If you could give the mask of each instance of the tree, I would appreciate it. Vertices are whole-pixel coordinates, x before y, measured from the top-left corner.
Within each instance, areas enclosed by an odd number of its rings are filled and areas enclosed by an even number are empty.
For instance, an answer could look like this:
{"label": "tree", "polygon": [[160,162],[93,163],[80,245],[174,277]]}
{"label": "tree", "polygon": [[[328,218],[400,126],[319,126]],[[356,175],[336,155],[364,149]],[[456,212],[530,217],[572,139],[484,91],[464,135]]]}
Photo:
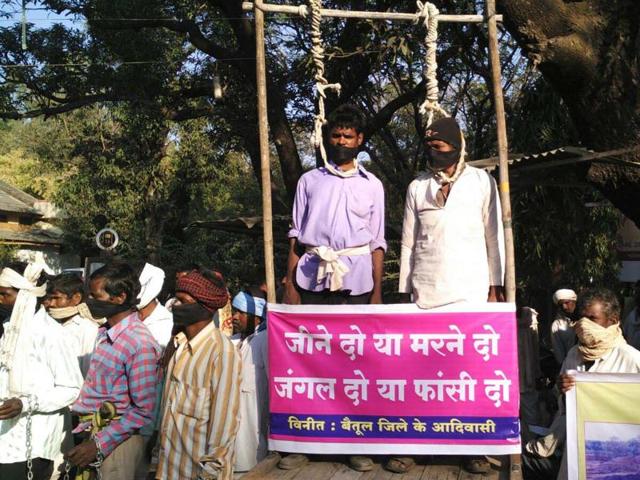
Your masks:
{"label": "tree", "polygon": [[[251,16],[241,12],[241,1],[213,0],[200,4],[178,0],[41,0],[38,6],[88,21],[86,30],[69,23],[42,28],[29,26],[27,51],[21,51],[18,26],[0,29],[0,64],[28,64],[33,68],[0,68],[0,118],[48,117],[93,104],[149,112],[136,128],[126,127],[132,136],[147,120],[162,126],[182,149],[191,153],[183,160],[224,164],[241,152],[250,158],[255,180],[259,174],[255,104],[255,42]],[[421,79],[424,29],[409,23],[324,20],[323,34],[327,47],[327,79],[343,83],[342,98],[328,97],[329,110],[344,99],[360,105],[371,118],[366,133],[373,159],[370,167],[386,182],[389,224],[399,224],[406,185],[425,164],[420,133],[425,129],[417,109],[425,90]],[[515,13],[517,3],[527,8],[534,25],[542,24],[560,1],[522,2],[503,0],[501,6],[507,15],[509,32],[501,33],[501,57],[512,150],[529,153],[586,139],[589,132],[578,124],[585,118],[564,98],[572,93],[573,83],[563,90],[553,83],[572,78],[571,58],[547,57],[567,69],[545,83],[522,55],[515,37],[535,61],[535,48],[554,49],[545,43],[528,49],[524,15]],[[309,53],[308,21],[289,17],[268,16],[267,50],[269,119],[274,150],[275,212],[286,212],[300,173],[314,162],[307,140],[314,114],[314,95]],[[486,33],[483,26],[442,24],[438,61],[442,103],[464,123],[472,159],[494,155],[495,124],[491,99]],[[514,170],[514,212],[525,212],[520,228],[532,228],[542,215],[539,204],[554,208],[571,198],[571,212],[588,217],[590,226],[597,224],[599,212],[584,212],[585,199],[598,201],[589,190],[576,195],[574,189],[556,193],[547,175],[517,177]],[[185,219],[228,210],[199,209],[189,182],[198,183],[202,165],[192,171],[187,164],[178,167],[188,181],[178,183],[161,211],[177,215],[161,221],[165,240],[180,250],[185,244],[182,229]],[[635,180],[628,170],[594,164],[561,170],[570,183],[594,182],[593,172],[613,173],[624,182],[601,191],[633,219],[635,204],[628,204],[617,198],[628,193]],[[525,278],[548,284],[549,276],[540,269],[556,269],[553,252],[563,239],[555,230],[546,242],[526,243],[532,239],[520,234],[519,248],[525,259],[542,258],[551,260],[527,265]],[[326,0],[326,7],[359,9],[413,11],[414,2],[383,0]],[[447,14],[482,10],[483,0],[443,1],[437,4]],[[223,99],[213,98],[213,75],[221,76],[226,89]],[[142,159],[146,169],[154,168],[151,158],[162,159],[161,142],[152,142],[160,149]],[[565,21],[570,13],[594,2],[571,2],[561,12]],[[597,235],[611,234],[610,210]],[[199,156],[196,145],[204,145],[216,154]],[[602,151],[613,144],[593,140],[592,147]],[[580,249],[579,260],[603,248]],[[550,5],[543,16],[534,7],[537,3]],[[545,186],[539,190],[525,184],[533,180]],[[588,278],[587,269],[580,269],[575,278]],[[550,79],[548,71],[541,68],[545,80]],[[614,43],[607,54],[616,56]],[[612,258],[598,253],[600,260]],[[570,261],[565,269],[577,267]],[[598,84],[601,94],[607,86]]]}
{"label": "tree", "polygon": [[[29,28],[29,51],[20,50],[19,26],[2,29],[0,36],[0,58],[4,64],[58,65],[53,67],[4,69],[4,91],[0,93],[0,118],[21,118],[53,115],[97,102],[137,102],[153,105],[169,120],[177,121],[206,116],[214,128],[221,123],[229,126],[229,134],[250,155],[256,176],[259,172],[255,104],[255,39],[251,18],[241,11],[241,2],[234,0],[215,0],[202,4],[172,0],[125,0],[111,1],[89,0],[42,0],[37,4],[49,10],[87,20],[88,30],[58,24],[48,28]],[[424,130],[416,108],[425,91],[420,80],[422,29],[410,24],[392,24],[349,20],[324,22],[328,53],[327,77],[343,84],[342,98],[363,105],[372,117],[366,135],[385,153],[390,153],[394,163],[376,160],[377,168],[402,190],[414,175],[422,153],[409,146],[417,143],[414,134],[398,139],[392,129],[392,118],[405,106],[410,107],[416,132]],[[313,154],[299,137],[307,138],[314,112],[312,74],[310,70],[308,22],[288,17],[283,21],[277,17],[268,23],[268,98],[271,135],[279,161],[285,192],[276,191],[276,211],[286,209],[303,168],[301,155]],[[488,82],[489,72],[482,56],[474,55],[474,51],[486,48],[486,39],[479,26],[468,26],[463,30],[443,26],[443,47],[439,58],[444,91],[449,85],[457,91],[452,96],[452,105],[456,111],[466,102],[464,85],[481,78]],[[326,7],[406,11],[415,8],[412,2],[383,0],[350,2],[338,0],[325,2]],[[216,73],[225,79],[227,93],[223,100],[213,99],[212,78]],[[450,11],[466,11],[475,8],[475,1],[449,2],[444,7]],[[466,64],[468,71],[462,81],[454,80]],[[335,106],[339,99],[329,97],[329,110]]]}
{"label": "tree", "polygon": [[[500,0],[499,6],[504,14],[508,30],[564,102],[580,139],[587,148],[603,151],[637,146],[640,130],[640,100],[638,84],[640,77],[640,4],[633,0],[608,1],[604,0]],[[581,169],[582,177],[595,186],[623,213],[640,225],[640,166],[620,163],[591,163]],[[621,158],[638,162],[639,151]]]}
{"label": "tree", "polygon": [[[94,238],[101,225],[96,223],[100,215],[118,232],[121,240],[115,254],[133,261],[149,261],[165,268],[169,273],[188,262],[219,268],[233,287],[258,281],[263,251],[261,243],[252,237],[199,229],[184,230],[192,222],[213,217],[254,216],[259,213],[260,192],[245,156],[228,150],[204,120],[183,121],[168,134],[163,123],[146,112],[117,107],[93,106],[59,115],[49,120],[15,121],[0,125],[0,168],[0,178],[65,208],[59,223],[66,234],[65,245],[68,250],[85,255],[97,255]],[[276,251],[283,263],[287,253],[284,243]],[[0,260],[10,258],[13,249],[0,250]],[[155,152],[164,152],[160,159]]]}

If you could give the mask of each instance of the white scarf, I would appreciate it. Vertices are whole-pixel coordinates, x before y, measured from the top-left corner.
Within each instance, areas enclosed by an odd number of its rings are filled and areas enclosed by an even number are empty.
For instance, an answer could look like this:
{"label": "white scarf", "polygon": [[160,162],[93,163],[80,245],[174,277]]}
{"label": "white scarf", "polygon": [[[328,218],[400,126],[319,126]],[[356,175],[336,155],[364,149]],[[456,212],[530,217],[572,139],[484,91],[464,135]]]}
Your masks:
{"label": "white scarf", "polygon": [[0,276],[0,287],[17,289],[18,292],[9,322],[5,327],[5,336],[0,353],[0,368],[5,368],[9,373],[9,389],[16,394],[21,381],[14,372],[13,363],[17,349],[25,339],[25,334],[23,326],[24,322],[32,319],[35,312],[38,298],[46,295],[46,283],[40,286],[35,285],[46,266],[40,263],[31,263],[27,265],[23,276],[9,268],[4,268]]}
{"label": "white scarf", "polygon": [[106,319],[99,319],[93,318],[89,309],[86,303],[81,303],[76,306],[65,307],[57,308],[48,308],[47,312],[53,319],[58,320],[64,320],[75,316],[76,315],[80,315],[80,316],[93,321],[99,325],[102,325]]}
{"label": "white scarf", "polygon": [[602,357],[614,348],[626,343],[622,335],[619,323],[616,323],[605,328],[587,318],[581,318],[575,325],[575,331],[579,341],[578,350],[585,361],[594,361]]}

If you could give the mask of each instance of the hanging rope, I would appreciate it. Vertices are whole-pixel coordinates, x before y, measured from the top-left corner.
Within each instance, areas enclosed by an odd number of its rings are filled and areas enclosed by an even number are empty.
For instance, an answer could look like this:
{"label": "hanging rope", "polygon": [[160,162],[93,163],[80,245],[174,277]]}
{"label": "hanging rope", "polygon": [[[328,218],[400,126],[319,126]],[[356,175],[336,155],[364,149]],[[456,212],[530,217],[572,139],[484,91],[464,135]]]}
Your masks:
{"label": "hanging rope", "polygon": [[435,112],[445,117],[449,116],[445,110],[439,105],[439,93],[437,75],[437,62],[436,57],[438,33],[438,20],[439,10],[431,3],[417,0],[416,24],[422,22],[426,30],[425,43],[425,53],[423,75],[426,85],[426,93],[424,102],[420,105],[419,110],[421,114],[426,118],[426,125],[432,124]]}
{"label": "hanging rope", "polygon": [[[437,50],[438,28],[438,18],[439,12],[437,8],[433,3],[416,0],[417,10],[415,24],[422,22],[426,29],[425,44],[425,53],[423,75],[426,86],[426,90],[425,99],[419,107],[419,111],[425,120],[425,125],[428,126],[432,123],[436,113],[443,117],[449,117],[449,114],[439,105],[439,92],[437,76],[437,61],[436,56]],[[460,156],[454,173],[450,176],[441,170],[433,173],[440,178],[443,183],[453,183],[458,179],[465,167],[466,143],[463,135],[461,133],[461,147]]]}
{"label": "hanging rope", "polygon": [[325,67],[324,63],[325,51],[322,40],[321,31],[321,25],[322,17],[321,13],[322,5],[322,0],[309,0],[309,4],[311,12],[311,35],[312,47],[311,51],[315,70],[316,89],[318,98],[318,112],[315,117],[314,130],[312,137],[312,145],[319,150],[325,168],[333,174],[342,177],[350,177],[358,173],[357,160],[356,161],[356,168],[347,172],[338,169],[328,162],[323,139],[323,127],[326,123],[326,116],[325,106],[326,92],[333,90],[338,95],[340,95],[341,87],[340,83],[329,83],[325,76]]}

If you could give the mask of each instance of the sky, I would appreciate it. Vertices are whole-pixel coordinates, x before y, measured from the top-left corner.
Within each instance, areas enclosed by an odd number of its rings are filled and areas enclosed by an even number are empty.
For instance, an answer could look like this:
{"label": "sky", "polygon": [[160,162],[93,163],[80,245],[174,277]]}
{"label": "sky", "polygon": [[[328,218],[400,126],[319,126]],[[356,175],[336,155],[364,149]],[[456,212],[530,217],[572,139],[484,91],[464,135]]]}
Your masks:
{"label": "sky", "polygon": [[[27,2],[26,7],[26,16],[27,22],[32,24],[37,28],[46,28],[55,23],[70,23],[81,24],[77,20],[63,15],[59,15],[44,8],[39,4],[32,2]],[[0,27],[6,27],[21,22],[22,16],[21,1],[10,0],[9,1],[0,3],[0,9],[2,9],[2,15],[0,19]]]}
{"label": "sky", "polygon": [[615,437],[617,440],[628,441],[632,439],[640,439],[640,425],[634,424],[625,424],[598,422],[586,422],[585,434],[588,440],[610,441]]}

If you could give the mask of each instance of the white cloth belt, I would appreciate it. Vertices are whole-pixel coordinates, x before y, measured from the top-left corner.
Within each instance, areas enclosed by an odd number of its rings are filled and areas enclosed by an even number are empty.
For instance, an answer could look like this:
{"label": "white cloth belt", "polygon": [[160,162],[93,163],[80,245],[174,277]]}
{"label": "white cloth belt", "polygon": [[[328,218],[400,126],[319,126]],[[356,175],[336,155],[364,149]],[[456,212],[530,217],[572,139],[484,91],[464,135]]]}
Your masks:
{"label": "white cloth belt", "polygon": [[343,283],[343,276],[350,271],[345,263],[340,260],[340,256],[356,256],[367,255],[371,253],[369,245],[362,245],[364,246],[352,247],[339,250],[335,250],[330,247],[325,246],[313,247],[307,247],[306,252],[317,256],[321,259],[317,274],[317,282],[321,283],[328,274],[331,274],[330,283],[330,291],[334,291],[341,290]]}

